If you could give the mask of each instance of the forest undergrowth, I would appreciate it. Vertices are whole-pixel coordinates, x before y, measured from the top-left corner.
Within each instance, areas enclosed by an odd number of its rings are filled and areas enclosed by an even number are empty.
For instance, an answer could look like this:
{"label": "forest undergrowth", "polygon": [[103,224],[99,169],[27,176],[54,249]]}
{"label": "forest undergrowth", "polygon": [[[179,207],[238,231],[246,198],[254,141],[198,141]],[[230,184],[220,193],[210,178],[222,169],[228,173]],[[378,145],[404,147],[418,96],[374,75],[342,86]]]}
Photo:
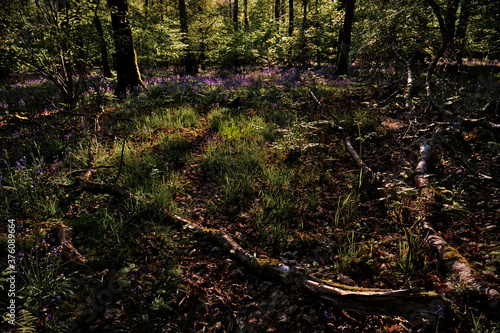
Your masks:
{"label": "forest undergrowth", "polygon": [[[348,76],[334,77],[329,66],[303,68],[279,67],[208,70],[197,76],[177,76],[167,70],[153,69],[145,72],[146,89],[130,92],[118,99],[113,95],[112,82],[91,77],[92,87],[75,107],[60,105],[51,84],[27,72],[11,78],[0,92],[2,115],[0,119],[0,216],[15,224],[17,283],[17,332],[97,331],[102,332],[227,332],[375,331],[379,332],[428,331],[499,331],[498,317],[481,296],[447,273],[426,241],[419,222],[419,190],[414,178],[421,138],[428,137],[440,117],[425,98],[425,76],[416,76],[414,89],[415,115],[404,108],[405,72],[391,68],[354,68]],[[436,203],[430,219],[439,233],[470,265],[478,281],[500,291],[500,150],[498,134],[478,127],[449,128],[436,147],[428,180]],[[454,298],[450,309],[436,307],[433,319],[349,312],[321,298],[252,271],[208,237],[178,227],[159,207],[207,228],[222,230],[255,258],[298,265],[314,277],[356,287],[392,289],[423,289]],[[499,124],[500,66],[469,63],[454,77],[437,74],[434,89],[437,101],[466,118],[486,118]],[[125,200],[111,193],[93,193],[72,185],[78,177],[97,183],[109,183],[129,189],[139,200]],[[365,164],[377,174],[376,180],[364,173],[350,156],[344,141],[328,122],[342,126]],[[61,224],[72,228],[71,242],[84,260],[68,260],[54,227]],[[7,258],[8,230],[2,223],[2,258]],[[5,283],[9,268],[2,262]],[[5,330],[15,332],[6,321],[2,324]],[[8,303],[2,292],[1,306]]]}

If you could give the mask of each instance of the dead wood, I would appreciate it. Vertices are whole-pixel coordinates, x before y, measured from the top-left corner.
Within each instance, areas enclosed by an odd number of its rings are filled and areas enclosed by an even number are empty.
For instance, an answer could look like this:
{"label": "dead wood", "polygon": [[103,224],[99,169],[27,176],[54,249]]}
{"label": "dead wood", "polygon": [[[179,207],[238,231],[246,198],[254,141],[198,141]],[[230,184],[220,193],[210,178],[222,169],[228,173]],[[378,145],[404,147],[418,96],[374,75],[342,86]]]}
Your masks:
{"label": "dead wood", "polygon": [[87,262],[87,260],[84,256],[79,253],[77,249],[73,246],[72,241],[72,233],[71,229],[63,224],[57,224],[51,228],[51,232],[56,236],[59,243],[61,247],[63,255],[69,260],[77,264],[83,264]]}
{"label": "dead wood", "polygon": [[496,133],[500,133],[500,124],[493,123],[489,121],[485,118],[473,119],[469,119],[453,113],[447,110],[435,100],[433,94],[431,85],[432,85],[431,79],[436,66],[444,51],[440,50],[435,56],[434,60],[432,61],[427,70],[426,79],[426,90],[428,99],[432,106],[439,110],[444,120],[453,119],[455,126],[476,127],[481,127],[492,132]]}
{"label": "dead wood", "polygon": [[[431,291],[412,289],[401,289],[397,290],[353,287],[329,281],[320,281],[306,273],[302,267],[296,266],[289,266],[277,259],[267,258],[263,259],[257,258],[244,249],[223,230],[206,228],[181,217],[170,213],[165,208],[159,208],[160,212],[170,218],[174,223],[183,228],[211,239],[237,258],[242,264],[249,268],[252,272],[261,276],[274,279],[279,278],[285,285],[294,284],[324,299],[329,301],[347,311],[352,311],[369,314],[379,314],[403,316],[414,318],[418,317],[430,320],[436,319],[435,313],[439,306],[444,309],[449,307],[450,302],[443,296]],[[132,194],[128,189],[118,185],[108,184],[98,184],[79,179],[75,184],[84,190],[96,193],[101,193],[105,192],[131,200],[136,200],[146,203],[150,203]]]}
{"label": "dead wood", "polygon": [[[419,156],[415,170],[415,181],[420,190],[420,200],[421,204],[419,218],[422,223],[422,229],[426,234],[425,241],[432,249],[438,253],[439,260],[450,273],[457,276],[460,282],[470,287],[488,298],[491,309],[498,309],[500,298],[500,293],[493,289],[483,285],[475,278],[470,265],[464,257],[444,240],[433,227],[430,221],[430,217],[432,214],[432,207],[436,203],[434,198],[433,191],[428,182],[428,174],[430,159],[435,146],[440,136],[444,131],[443,126],[438,126],[436,129],[432,138],[429,142],[422,140],[420,147],[420,151]],[[443,116],[448,115],[443,112]],[[438,106],[443,110],[442,106]]]}
{"label": "dead wood", "polygon": [[397,58],[404,63],[407,71],[407,84],[405,90],[404,96],[405,100],[405,108],[410,110],[414,117],[414,122],[417,122],[415,108],[412,97],[413,83],[413,74],[410,62],[401,55],[396,48],[394,39],[389,33],[389,37],[392,41],[392,49]]}
{"label": "dead wood", "polygon": [[[372,180],[376,181],[378,178],[377,174],[363,161],[354,148],[349,137],[343,127],[330,120],[324,120],[322,121],[318,121],[312,122],[305,124],[301,124],[302,127],[317,129],[317,128],[313,126],[320,125],[329,125],[334,128],[335,131],[340,134],[344,141],[347,149],[349,153],[356,163],[365,173],[369,175]],[[313,92],[309,90],[311,96],[319,106],[323,106],[320,102],[316,97]]]}

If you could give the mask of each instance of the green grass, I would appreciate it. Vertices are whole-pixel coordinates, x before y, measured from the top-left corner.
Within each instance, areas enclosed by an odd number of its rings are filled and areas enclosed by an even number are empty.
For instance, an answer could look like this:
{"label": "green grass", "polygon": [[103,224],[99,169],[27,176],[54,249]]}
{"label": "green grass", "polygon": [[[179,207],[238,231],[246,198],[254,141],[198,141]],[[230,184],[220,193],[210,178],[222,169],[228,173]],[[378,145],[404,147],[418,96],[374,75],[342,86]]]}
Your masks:
{"label": "green grass", "polygon": [[[97,296],[105,283],[113,277],[123,290],[118,298],[128,318],[119,329],[159,331],[185,331],[192,327],[191,318],[206,318],[208,299],[195,300],[202,305],[198,309],[190,302],[195,296],[178,264],[186,258],[186,253],[201,246],[198,239],[185,230],[179,230],[159,208],[187,218],[195,217],[193,208],[204,214],[202,224],[233,231],[241,227],[241,234],[230,234],[245,250],[277,258],[287,253],[297,253],[297,258],[315,257],[314,250],[328,252],[320,259],[322,267],[311,267],[331,279],[341,272],[359,282],[371,279],[384,283],[394,277],[394,285],[410,285],[429,269],[426,254],[417,226],[407,224],[417,190],[401,182],[385,197],[375,199],[367,193],[371,188],[349,156],[341,140],[329,127],[309,126],[307,122],[321,119],[322,115],[311,107],[309,88],[326,101],[340,96],[353,98],[352,108],[331,108],[331,118],[345,128],[362,158],[370,151],[373,137],[379,130],[376,110],[356,102],[365,96],[357,93],[359,83],[341,87],[324,83],[321,77],[309,73],[301,77],[309,85],[259,87],[247,86],[228,91],[209,85],[200,88],[196,94],[176,92],[169,94],[156,86],[113,105],[116,109],[109,114],[117,123],[113,130],[116,139],[101,136],[94,140],[87,120],[73,120],[63,130],[73,133],[73,137],[52,139],[34,149],[40,157],[39,162],[30,156],[16,168],[14,156],[7,156],[8,163],[0,162],[2,191],[0,195],[2,216],[21,215],[32,225],[19,232],[20,244],[26,253],[33,252],[32,260],[23,261],[25,276],[19,286],[21,321],[28,331],[34,327],[34,319],[42,318],[48,331],[63,331]],[[76,267],[61,259],[61,255],[47,256],[58,245],[41,246],[41,241],[56,220],[72,226],[75,235],[74,244],[88,258],[88,264]],[[127,188],[143,201],[128,200],[107,194],[96,194],[56,184],[71,184],[74,179],[72,172],[88,168],[89,144],[93,147],[95,165],[102,166],[89,180],[100,183],[114,183]],[[459,217],[468,214],[458,189],[451,193],[443,188],[437,188],[438,199],[444,202],[444,214]],[[236,97],[242,96],[242,107],[220,107]],[[364,213],[366,207],[380,214],[369,220]],[[383,263],[385,276],[381,280],[370,271],[381,269]],[[48,155],[68,151],[62,162]],[[191,89],[197,88],[193,80],[185,83]],[[478,318],[471,318],[476,327],[482,327]],[[379,200],[385,200],[385,209],[378,207]],[[23,146],[20,156],[31,150]],[[61,295],[60,303],[51,299]],[[190,186],[201,186],[195,192]],[[47,302],[52,318],[48,318]],[[377,163],[372,155],[370,163]]]}

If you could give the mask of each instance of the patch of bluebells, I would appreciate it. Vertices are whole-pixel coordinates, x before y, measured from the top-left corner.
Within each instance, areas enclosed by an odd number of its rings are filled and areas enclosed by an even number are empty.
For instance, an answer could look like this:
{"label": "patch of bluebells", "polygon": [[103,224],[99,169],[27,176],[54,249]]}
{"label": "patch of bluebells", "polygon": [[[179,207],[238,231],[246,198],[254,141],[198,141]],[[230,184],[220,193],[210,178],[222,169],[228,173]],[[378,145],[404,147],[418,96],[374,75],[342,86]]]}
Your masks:
{"label": "patch of bluebells", "polygon": [[204,140],[209,144],[213,144],[217,146],[217,148],[223,144],[225,140],[224,141],[224,136],[220,133],[214,133],[210,132],[205,136]]}
{"label": "patch of bluebells", "polygon": [[[55,320],[55,317],[57,313],[60,309],[59,304],[61,301],[61,296],[59,295],[55,295],[57,296],[52,297],[49,302],[44,306],[42,310],[48,320]],[[55,324],[60,325],[63,323],[59,321]]]}
{"label": "patch of bluebells", "polygon": [[[58,269],[62,254],[63,246],[65,245],[54,246],[56,247],[51,246],[49,242],[50,235],[48,232],[47,235],[39,241],[40,242],[30,248],[29,252],[25,253],[20,251],[17,255],[21,275],[26,275],[28,283],[31,282],[39,283],[42,281],[49,285],[53,283],[52,278]],[[20,223],[22,227],[24,225]]]}
{"label": "patch of bluebells", "polygon": [[[241,91],[249,96],[245,99],[250,101],[254,100],[258,102],[266,100],[276,103],[280,97],[275,95],[277,91],[292,90],[298,87],[311,82],[317,85],[343,87],[352,83],[351,81],[340,77],[327,76],[332,71],[328,68],[306,69],[276,66],[263,68],[247,67],[239,68],[236,73],[232,72],[212,70],[204,72],[196,76],[181,76],[160,70],[147,72],[144,81],[149,88],[150,96],[178,96],[178,98],[187,99],[191,102],[197,102],[202,96],[202,102],[208,105],[213,105],[222,101],[228,102]],[[141,100],[149,102],[146,98]]]}
{"label": "patch of bluebells", "polygon": [[2,108],[4,113],[15,112],[19,110],[30,109],[37,110],[45,108],[57,101],[58,90],[57,87],[46,79],[40,77],[38,74],[29,72],[22,72],[20,73],[16,73],[16,77],[11,77],[12,83],[5,85],[3,89],[0,90],[0,108]]}
{"label": "patch of bluebells", "polygon": [[315,318],[324,323],[326,323],[330,322],[333,318],[333,316],[328,311],[324,311],[319,316],[315,316],[317,317]]}

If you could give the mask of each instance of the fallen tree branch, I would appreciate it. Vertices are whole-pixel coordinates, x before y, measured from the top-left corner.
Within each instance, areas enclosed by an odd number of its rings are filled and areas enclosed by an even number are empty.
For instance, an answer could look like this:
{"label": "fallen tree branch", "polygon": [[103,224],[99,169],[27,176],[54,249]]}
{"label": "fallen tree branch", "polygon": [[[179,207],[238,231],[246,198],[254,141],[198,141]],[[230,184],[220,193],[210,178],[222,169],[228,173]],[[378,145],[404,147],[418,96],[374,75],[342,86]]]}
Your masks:
{"label": "fallen tree branch", "polygon": [[415,179],[420,191],[421,213],[419,218],[422,223],[422,229],[426,234],[425,241],[434,250],[438,253],[439,260],[449,272],[456,275],[461,282],[471,287],[488,298],[489,304],[491,309],[498,309],[500,300],[500,293],[494,289],[484,286],[476,280],[472,272],[470,265],[464,257],[454,248],[449,245],[436,231],[429,220],[432,213],[430,208],[435,202],[433,192],[428,183],[428,177],[429,161],[436,142],[439,136],[443,131],[442,127],[438,127],[431,141],[429,142],[423,140],[420,146],[420,152],[415,173]]}
{"label": "fallen tree branch", "polygon": [[[381,314],[403,316],[409,317],[414,319],[418,317],[433,320],[437,319],[436,310],[440,307],[444,309],[449,307],[450,303],[446,298],[434,292],[416,289],[400,289],[396,290],[372,288],[364,288],[354,287],[328,281],[321,281],[307,274],[301,266],[290,266],[276,259],[260,259],[253,256],[223,231],[219,229],[209,229],[176,215],[170,214],[165,208],[159,208],[161,214],[168,216],[179,226],[212,239],[233,255],[243,264],[257,274],[272,278],[279,278],[284,284],[294,284],[325,299],[330,301],[345,310],[369,314]],[[128,200],[137,200],[144,203],[151,204],[136,196],[122,186],[110,184],[99,184],[80,179],[73,186],[80,186],[84,190],[97,193],[102,193],[106,191],[110,194],[116,195]]]}
{"label": "fallen tree branch", "polygon": [[410,62],[401,56],[401,55],[397,50],[395,46],[395,42],[389,32],[389,37],[392,41],[392,49],[397,58],[405,64],[407,72],[407,83],[404,96],[405,98],[405,108],[410,110],[414,117],[414,121],[416,124],[417,120],[415,109],[412,97],[413,83],[413,75]]}
{"label": "fallen tree branch", "polygon": [[51,228],[51,232],[56,236],[61,247],[63,255],[69,260],[77,264],[82,264],[87,262],[87,260],[84,256],[79,253],[77,249],[73,246],[72,241],[72,232],[70,228],[62,224],[57,224]]}

